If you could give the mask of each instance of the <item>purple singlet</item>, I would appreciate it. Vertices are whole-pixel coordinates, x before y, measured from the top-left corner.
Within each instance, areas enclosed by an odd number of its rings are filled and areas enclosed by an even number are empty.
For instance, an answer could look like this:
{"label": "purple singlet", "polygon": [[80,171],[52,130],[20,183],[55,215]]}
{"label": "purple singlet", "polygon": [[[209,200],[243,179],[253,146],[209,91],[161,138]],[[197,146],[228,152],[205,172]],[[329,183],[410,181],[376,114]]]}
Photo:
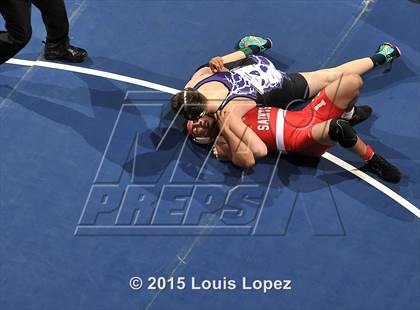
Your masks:
{"label": "purple singlet", "polygon": [[231,100],[240,97],[248,98],[254,100],[257,98],[257,92],[262,94],[275,88],[281,88],[283,83],[283,79],[288,78],[285,72],[277,70],[272,62],[265,57],[261,56],[250,56],[255,62],[255,64],[233,69],[227,72],[219,72],[199,82],[194,88],[196,90],[203,85],[210,82],[220,82],[230,91],[219,107],[219,110],[223,109]]}

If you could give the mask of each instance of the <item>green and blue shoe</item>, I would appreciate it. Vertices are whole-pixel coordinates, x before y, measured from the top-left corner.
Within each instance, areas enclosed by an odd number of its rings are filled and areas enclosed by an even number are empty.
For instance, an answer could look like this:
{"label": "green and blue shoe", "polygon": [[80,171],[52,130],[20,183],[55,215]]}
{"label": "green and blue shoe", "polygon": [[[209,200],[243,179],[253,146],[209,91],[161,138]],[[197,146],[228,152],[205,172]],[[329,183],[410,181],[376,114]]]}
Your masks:
{"label": "green and blue shoe", "polygon": [[386,63],[390,63],[391,62],[396,58],[400,57],[402,53],[401,52],[401,51],[397,46],[387,42],[385,42],[379,46],[376,53],[385,56],[386,60]]}
{"label": "green and blue shoe", "polygon": [[268,49],[272,47],[272,40],[269,38],[264,38],[256,36],[246,36],[239,40],[237,44],[236,49],[240,49],[245,48],[251,46],[257,46],[260,50],[260,52],[263,52]]}

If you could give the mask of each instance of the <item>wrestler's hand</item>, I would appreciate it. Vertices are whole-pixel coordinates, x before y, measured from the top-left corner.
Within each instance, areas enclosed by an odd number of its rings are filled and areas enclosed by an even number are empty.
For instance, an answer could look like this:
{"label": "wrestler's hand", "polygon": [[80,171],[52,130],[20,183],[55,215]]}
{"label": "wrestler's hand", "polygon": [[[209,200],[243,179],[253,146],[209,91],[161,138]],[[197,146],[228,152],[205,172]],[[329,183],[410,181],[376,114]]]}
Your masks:
{"label": "wrestler's hand", "polygon": [[224,65],[222,57],[218,56],[217,56],[213,58],[209,61],[209,66],[210,68],[213,73],[219,72],[228,71],[228,70]]}
{"label": "wrestler's hand", "polygon": [[217,140],[212,149],[214,156],[219,160],[229,160],[230,151],[229,146],[224,139],[223,136],[220,136]]}
{"label": "wrestler's hand", "polygon": [[229,125],[228,123],[229,119],[232,115],[230,111],[228,110],[223,109],[216,112],[215,117],[216,115],[216,118],[219,128],[225,130],[229,129]]}
{"label": "wrestler's hand", "polygon": [[[212,150],[214,155],[218,160],[225,161],[229,160],[229,148],[228,146],[220,145],[217,144],[213,146]],[[227,147],[227,151],[226,149]]]}

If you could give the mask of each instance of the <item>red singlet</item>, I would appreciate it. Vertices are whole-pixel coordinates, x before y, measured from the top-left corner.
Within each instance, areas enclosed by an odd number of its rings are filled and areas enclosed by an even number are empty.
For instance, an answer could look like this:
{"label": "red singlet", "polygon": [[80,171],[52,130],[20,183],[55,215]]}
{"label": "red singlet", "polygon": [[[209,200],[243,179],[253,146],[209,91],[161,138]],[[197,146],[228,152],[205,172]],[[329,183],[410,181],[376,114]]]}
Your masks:
{"label": "red singlet", "polygon": [[298,153],[304,155],[319,157],[332,146],[322,145],[315,141],[312,135],[312,129],[314,125],[321,123],[333,118],[340,118],[344,111],[333,104],[323,89],[305,108],[299,111],[287,111],[273,107],[262,107],[254,108],[245,115],[243,119],[245,124],[251,128],[261,139],[267,146],[269,153],[273,154],[279,151],[290,153]]}

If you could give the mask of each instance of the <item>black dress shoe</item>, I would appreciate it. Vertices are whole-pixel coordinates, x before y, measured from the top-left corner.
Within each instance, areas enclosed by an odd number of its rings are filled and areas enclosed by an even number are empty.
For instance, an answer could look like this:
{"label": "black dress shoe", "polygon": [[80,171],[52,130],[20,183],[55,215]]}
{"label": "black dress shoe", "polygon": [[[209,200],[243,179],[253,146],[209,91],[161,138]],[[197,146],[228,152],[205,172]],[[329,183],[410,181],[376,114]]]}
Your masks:
{"label": "black dress shoe", "polygon": [[59,43],[53,44],[55,43],[45,43],[44,55],[45,59],[50,60],[57,60],[57,59],[66,61],[74,63],[79,63],[84,61],[88,54],[85,49],[73,46],[68,42]]}
{"label": "black dress shoe", "polygon": [[355,106],[355,110],[353,115],[349,122],[352,126],[362,122],[369,118],[372,113],[373,109],[369,106]]}

